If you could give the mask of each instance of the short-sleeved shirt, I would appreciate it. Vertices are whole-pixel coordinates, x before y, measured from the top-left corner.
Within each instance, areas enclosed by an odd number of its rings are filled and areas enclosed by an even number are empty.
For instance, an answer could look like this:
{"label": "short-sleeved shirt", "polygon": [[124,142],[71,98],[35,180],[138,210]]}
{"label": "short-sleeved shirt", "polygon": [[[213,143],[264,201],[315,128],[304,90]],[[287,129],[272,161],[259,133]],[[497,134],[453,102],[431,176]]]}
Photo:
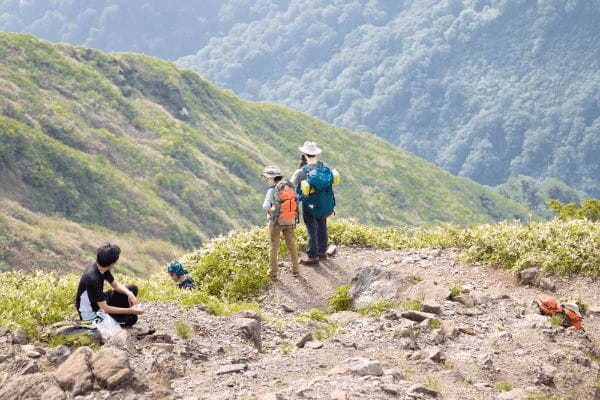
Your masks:
{"label": "short-sleeved shirt", "polygon": [[82,320],[87,320],[95,318],[100,308],[98,304],[99,303],[107,300],[103,290],[105,281],[112,283],[114,282],[114,278],[109,270],[104,273],[100,272],[96,263],[93,263],[87,267],[80,280],[76,296],[76,307]]}

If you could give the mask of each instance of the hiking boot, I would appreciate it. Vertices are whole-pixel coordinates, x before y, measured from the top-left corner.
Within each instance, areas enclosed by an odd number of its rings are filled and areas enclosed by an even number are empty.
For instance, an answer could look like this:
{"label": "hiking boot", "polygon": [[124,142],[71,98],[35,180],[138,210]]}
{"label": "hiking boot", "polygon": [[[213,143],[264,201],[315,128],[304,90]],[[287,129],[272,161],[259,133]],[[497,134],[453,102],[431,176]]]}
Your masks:
{"label": "hiking boot", "polygon": [[308,258],[304,259],[302,259],[298,262],[301,264],[306,265],[318,265],[319,263],[319,258]]}
{"label": "hiking boot", "polygon": [[320,261],[328,260],[326,259],[328,258],[327,254],[320,254],[318,257]]}

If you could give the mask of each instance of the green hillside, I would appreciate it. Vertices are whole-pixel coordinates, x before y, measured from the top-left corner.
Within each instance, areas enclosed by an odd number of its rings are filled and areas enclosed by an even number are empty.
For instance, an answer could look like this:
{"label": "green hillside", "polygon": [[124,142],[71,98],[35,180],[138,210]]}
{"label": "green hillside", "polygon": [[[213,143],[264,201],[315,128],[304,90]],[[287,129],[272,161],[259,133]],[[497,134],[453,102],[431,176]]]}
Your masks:
{"label": "green hillside", "polygon": [[85,48],[51,44],[28,35],[0,33],[0,191],[3,197],[16,201],[31,210],[65,217],[79,223],[98,225],[120,233],[135,232],[191,248],[210,237],[265,222],[260,207],[264,189],[258,175],[265,164],[278,163],[288,174],[294,170],[298,155],[297,148],[306,139],[316,139],[325,150],[323,158],[340,170],[344,180],[338,191],[338,215],[377,225],[430,225],[442,222],[466,224],[527,216],[527,209],[471,181],[456,177],[367,133],[356,133],[333,127],[307,115],[269,104],[246,102],[216,87],[192,72],[179,69],[168,62],[131,54],[108,54]]}

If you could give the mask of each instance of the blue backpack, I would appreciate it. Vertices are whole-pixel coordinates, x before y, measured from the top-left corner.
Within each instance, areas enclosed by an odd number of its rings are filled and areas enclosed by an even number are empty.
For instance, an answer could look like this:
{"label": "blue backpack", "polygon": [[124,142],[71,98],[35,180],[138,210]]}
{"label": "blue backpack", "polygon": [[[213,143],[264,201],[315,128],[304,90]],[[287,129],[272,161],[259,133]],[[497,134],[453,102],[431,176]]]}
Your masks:
{"label": "blue backpack", "polygon": [[300,185],[298,185],[298,191],[303,207],[303,211],[311,213],[315,217],[319,218],[328,216],[334,213],[335,205],[335,198],[332,187],[333,185],[333,174],[330,168],[322,162],[315,165],[307,165],[303,167],[303,171],[307,177],[307,180],[312,190],[309,195],[303,195],[300,189]]}

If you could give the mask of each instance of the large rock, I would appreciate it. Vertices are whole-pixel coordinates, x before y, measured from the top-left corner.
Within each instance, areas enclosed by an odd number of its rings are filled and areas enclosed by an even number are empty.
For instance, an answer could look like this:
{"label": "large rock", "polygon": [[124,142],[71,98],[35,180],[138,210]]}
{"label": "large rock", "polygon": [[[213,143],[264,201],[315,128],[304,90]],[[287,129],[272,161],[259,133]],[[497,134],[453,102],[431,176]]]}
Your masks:
{"label": "large rock", "polygon": [[45,356],[48,363],[53,367],[57,367],[69,357],[71,353],[71,351],[69,347],[65,345],[60,346],[55,348],[48,351]]}
{"label": "large rock", "polygon": [[296,346],[299,348],[304,348],[305,344],[313,340],[313,336],[311,332],[307,332],[296,344]]}
{"label": "large rock", "polygon": [[45,399],[44,394],[45,392],[55,385],[52,379],[49,375],[40,373],[18,376],[14,376],[3,385],[0,388],[0,400],[32,400]]}
{"label": "large rock", "polygon": [[350,374],[360,376],[383,376],[383,369],[380,362],[375,360],[371,360],[363,358],[354,358],[346,360],[334,368],[328,373],[331,375],[341,375]]}
{"label": "large rock", "polygon": [[421,385],[413,385],[408,391],[409,394],[422,395],[423,395],[427,397],[437,398],[439,396],[439,392]]}
{"label": "large rock", "polygon": [[27,334],[23,329],[19,328],[12,332],[12,343],[14,344],[25,345],[30,342]]}
{"label": "large rock", "polygon": [[255,319],[247,318],[238,318],[235,322],[236,327],[240,330],[244,337],[252,342],[258,351],[261,351],[262,347],[261,332],[261,326],[259,321]]}
{"label": "large rock", "polygon": [[404,277],[397,271],[388,271],[375,267],[370,266],[360,268],[352,280],[352,288],[348,294],[353,298],[355,306],[359,308],[384,300],[391,301],[397,298],[404,288],[410,285],[408,278]]}
{"label": "large rock", "polygon": [[358,313],[351,311],[343,311],[337,312],[332,314],[327,317],[329,321],[338,325],[341,326],[347,325],[353,321],[360,318],[360,316]]}
{"label": "large rock", "polygon": [[92,370],[95,377],[100,384],[110,390],[116,389],[130,382],[132,378],[132,371],[129,363],[129,359],[127,353],[121,350],[111,347],[104,347],[97,353],[93,357],[91,361]]}
{"label": "large rock", "polygon": [[407,319],[417,322],[421,322],[428,319],[435,319],[437,315],[433,314],[424,312],[414,311],[408,311],[401,313],[401,317]]}
{"label": "large rock", "polygon": [[537,267],[532,267],[521,271],[519,274],[519,277],[521,284],[533,284],[535,281],[537,277],[539,272],[539,268]]}
{"label": "large rock", "polygon": [[544,290],[551,291],[555,291],[556,289],[556,285],[554,281],[550,278],[542,278],[539,283],[539,287],[543,289]]}
{"label": "large rock", "polygon": [[90,361],[93,353],[91,349],[87,347],[80,347],[60,365],[54,374],[56,380],[64,391],[70,391],[75,395],[84,394],[90,391],[93,386],[93,376],[90,367]]}

